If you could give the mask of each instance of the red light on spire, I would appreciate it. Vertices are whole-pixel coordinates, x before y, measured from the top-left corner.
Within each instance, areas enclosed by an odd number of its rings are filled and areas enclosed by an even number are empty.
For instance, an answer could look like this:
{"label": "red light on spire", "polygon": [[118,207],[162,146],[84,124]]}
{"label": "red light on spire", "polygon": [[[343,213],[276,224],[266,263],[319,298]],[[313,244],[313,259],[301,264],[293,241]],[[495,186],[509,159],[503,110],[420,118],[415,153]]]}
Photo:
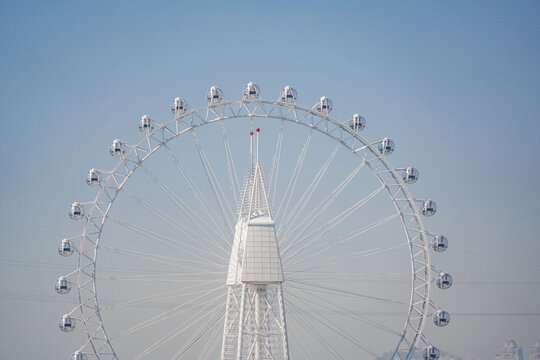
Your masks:
{"label": "red light on spire", "polygon": [[257,128],[256,131],[259,132],[260,130],[260,128]]}
{"label": "red light on spire", "polygon": [[253,132],[250,132],[250,135],[253,135]]}

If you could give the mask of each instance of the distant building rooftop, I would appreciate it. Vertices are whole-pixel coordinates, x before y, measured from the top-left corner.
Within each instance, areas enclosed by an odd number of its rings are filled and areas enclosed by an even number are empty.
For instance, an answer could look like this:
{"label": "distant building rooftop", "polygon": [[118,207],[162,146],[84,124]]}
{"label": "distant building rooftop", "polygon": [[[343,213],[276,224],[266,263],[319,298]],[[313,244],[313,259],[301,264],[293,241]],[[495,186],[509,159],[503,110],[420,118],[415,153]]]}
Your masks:
{"label": "distant building rooftop", "polygon": [[509,340],[504,343],[504,344],[502,348],[498,354],[496,355],[495,360],[524,360],[522,348],[518,346],[516,342],[513,340]]}

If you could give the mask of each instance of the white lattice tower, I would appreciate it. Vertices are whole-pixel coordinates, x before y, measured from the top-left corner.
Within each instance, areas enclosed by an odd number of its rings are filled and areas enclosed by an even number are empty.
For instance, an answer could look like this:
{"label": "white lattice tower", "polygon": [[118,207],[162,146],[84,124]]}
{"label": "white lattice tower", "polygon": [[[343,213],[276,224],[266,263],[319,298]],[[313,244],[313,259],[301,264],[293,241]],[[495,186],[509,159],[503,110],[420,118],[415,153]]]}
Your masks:
{"label": "white lattice tower", "polygon": [[274,223],[259,161],[258,151],[259,139],[259,130],[258,128],[255,155],[253,149],[253,133],[251,133],[250,162],[249,174],[244,186],[243,192],[230,260],[227,279],[228,292],[221,357],[222,360],[289,360],[288,343],[282,285],[284,280],[279,249],[274,228]]}

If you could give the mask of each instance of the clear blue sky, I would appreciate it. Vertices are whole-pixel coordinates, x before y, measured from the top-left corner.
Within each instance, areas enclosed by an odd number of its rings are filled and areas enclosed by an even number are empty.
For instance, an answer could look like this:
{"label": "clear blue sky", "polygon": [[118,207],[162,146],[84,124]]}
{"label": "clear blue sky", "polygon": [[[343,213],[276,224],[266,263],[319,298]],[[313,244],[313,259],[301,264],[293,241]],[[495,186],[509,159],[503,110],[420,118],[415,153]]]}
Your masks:
{"label": "clear blue sky", "polygon": [[[268,98],[275,98],[283,85],[292,84],[298,89],[301,104],[312,105],[321,94],[332,97],[337,117],[361,111],[368,119],[370,138],[389,135],[398,143],[399,152],[392,161],[413,162],[422,172],[422,183],[416,191],[436,198],[441,211],[428,225],[445,231],[453,244],[441,264],[452,271],[457,283],[445,300],[454,313],[540,313],[540,238],[539,184],[540,88],[540,3],[536,1],[426,1],[198,2],[158,1],[76,2],[1,1],[0,6],[0,99],[4,139],[0,143],[1,188],[0,205],[0,310],[0,358],[29,358],[52,359],[65,355],[55,323],[64,306],[54,300],[50,290],[59,270],[50,264],[60,263],[54,247],[67,230],[77,229],[65,217],[67,204],[92,194],[81,181],[88,168],[113,166],[106,148],[113,138],[134,134],[137,117],[148,112],[165,119],[171,99],[179,95],[196,104],[203,104],[205,90],[217,83],[229,98],[238,98],[245,83],[255,80]],[[468,358],[491,359],[504,340],[511,337],[527,347],[540,337],[540,316],[456,315],[451,325],[432,337],[446,350]],[[24,328],[10,322],[23,318]]]}

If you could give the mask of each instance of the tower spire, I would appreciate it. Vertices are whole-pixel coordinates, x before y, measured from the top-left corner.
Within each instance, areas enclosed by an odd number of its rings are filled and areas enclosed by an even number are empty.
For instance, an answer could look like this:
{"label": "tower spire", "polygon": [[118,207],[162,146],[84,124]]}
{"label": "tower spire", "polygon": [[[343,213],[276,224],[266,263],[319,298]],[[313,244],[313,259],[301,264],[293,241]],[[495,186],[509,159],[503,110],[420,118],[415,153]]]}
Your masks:
{"label": "tower spire", "polygon": [[270,203],[268,197],[268,193],[265,184],[259,160],[260,129],[257,127],[255,143],[253,139],[254,132],[250,132],[250,164],[248,177],[244,187],[243,195],[239,212],[239,216],[248,220],[252,219],[256,217],[265,216],[272,218]]}
{"label": "tower spire", "polygon": [[250,131],[250,160],[249,173],[245,183],[235,231],[227,278],[228,293],[227,308],[225,318],[221,360],[263,360],[270,359],[289,360],[288,341],[282,287],[284,280],[280,254],[266,188],[259,160],[260,131],[257,127],[255,143],[253,138],[254,132]]}

